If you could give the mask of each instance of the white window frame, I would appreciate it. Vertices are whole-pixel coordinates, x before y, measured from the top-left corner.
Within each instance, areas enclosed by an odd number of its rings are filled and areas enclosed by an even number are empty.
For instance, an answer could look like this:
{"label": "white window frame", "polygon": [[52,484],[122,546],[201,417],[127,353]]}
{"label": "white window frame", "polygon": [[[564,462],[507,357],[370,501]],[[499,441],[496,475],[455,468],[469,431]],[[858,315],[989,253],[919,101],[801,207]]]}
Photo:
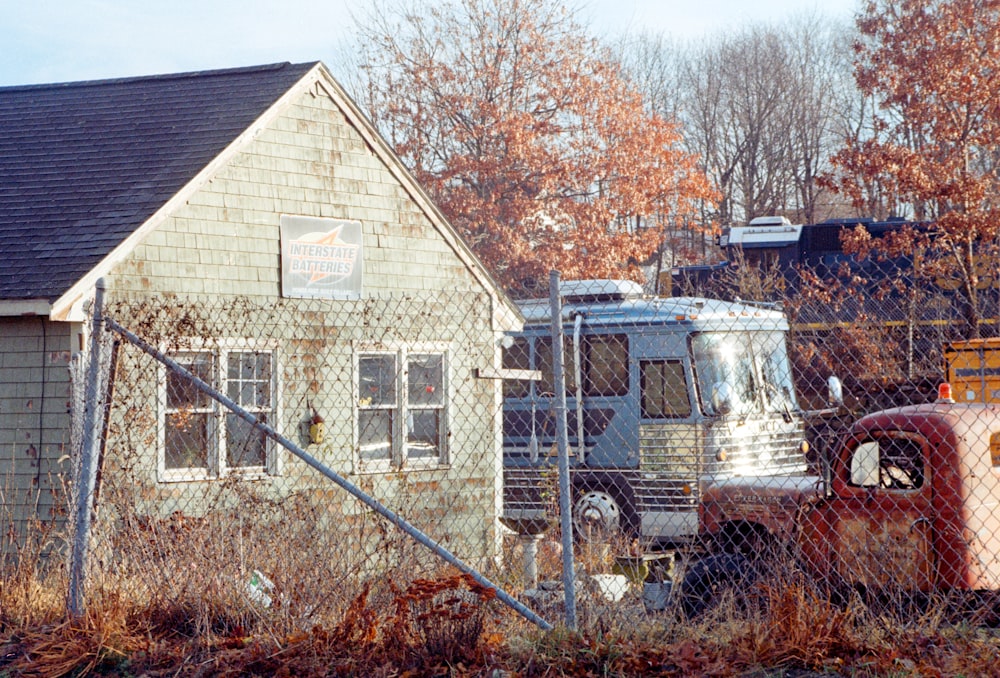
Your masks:
{"label": "white window frame", "polygon": [[[227,427],[224,422],[229,410],[214,399],[209,399],[209,404],[194,412],[208,415],[208,436],[207,465],[203,467],[166,468],[166,451],[167,418],[175,412],[167,407],[167,380],[170,369],[159,363],[158,386],[157,449],[157,472],[159,482],[176,482],[213,480],[235,475],[249,479],[281,475],[281,462],[280,447],[270,438],[265,439],[265,464],[252,466],[228,466],[227,461]],[[268,424],[276,429],[281,419],[281,393],[279,375],[279,354],[274,342],[263,343],[246,340],[230,340],[210,342],[192,340],[181,347],[168,352],[164,346],[160,349],[185,367],[182,357],[193,354],[210,354],[213,361],[212,378],[209,384],[228,398],[228,360],[230,355],[240,353],[270,354],[270,391],[271,399],[270,408],[247,407],[247,412],[268,411]]]}
{"label": "white window frame", "polygon": [[[451,403],[450,382],[450,357],[448,348],[439,344],[385,347],[355,346],[353,364],[353,396],[354,466],[360,474],[446,467],[449,463],[448,433],[449,429]],[[395,403],[372,407],[365,403],[361,391],[361,362],[364,357],[393,356],[396,365]],[[441,386],[442,396],[440,405],[416,405],[409,402],[409,359],[416,356],[435,356],[441,359]],[[390,448],[388,458],[366,459],[361,455],[361,436],[360,423],[361,413],[369,409],[386,409],[394,412],[390,426]],[[425,457],[409,457],[408,452],[408,441],[410,414],[422,410],[439,410],[437,455]]]}

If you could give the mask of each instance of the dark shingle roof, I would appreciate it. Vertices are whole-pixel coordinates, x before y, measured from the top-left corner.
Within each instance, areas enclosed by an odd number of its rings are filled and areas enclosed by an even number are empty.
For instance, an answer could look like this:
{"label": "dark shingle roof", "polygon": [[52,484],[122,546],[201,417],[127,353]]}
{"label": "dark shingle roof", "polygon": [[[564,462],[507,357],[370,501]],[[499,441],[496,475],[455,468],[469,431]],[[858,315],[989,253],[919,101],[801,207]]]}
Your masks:
{"label": "dark shingle roof", "polygon": [[0,88],[0,299],[57,299],[151,216],[297,82],[316,64],[286,64],[170,75],[85,82]]}

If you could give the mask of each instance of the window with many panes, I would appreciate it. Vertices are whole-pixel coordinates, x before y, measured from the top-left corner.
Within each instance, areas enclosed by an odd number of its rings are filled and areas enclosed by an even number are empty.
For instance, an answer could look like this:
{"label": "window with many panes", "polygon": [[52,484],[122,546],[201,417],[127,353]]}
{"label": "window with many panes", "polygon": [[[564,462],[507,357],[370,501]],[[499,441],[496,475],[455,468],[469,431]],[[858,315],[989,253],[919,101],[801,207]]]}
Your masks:
{"label": "window with many panes", "polygon": [[443,464],[447,462],[446,438],[447,416],[446,375],[446,357],[444,353],[399,350],[388,352],[360,352],[357,357],[357,449],[362,470]]}
{"label": "window with many panes", "polygon": [[[278,473],[276,447],[262,432],[196,387],[192,382],[166,367],[162,367],[158,477],[163,481],[217,478],[232,472],[255,474]],[[181,366],[252,414],[260,421],[273,426],[277,419],[277,389],[274,351],[242,347],[185,351],[170,356]]]}

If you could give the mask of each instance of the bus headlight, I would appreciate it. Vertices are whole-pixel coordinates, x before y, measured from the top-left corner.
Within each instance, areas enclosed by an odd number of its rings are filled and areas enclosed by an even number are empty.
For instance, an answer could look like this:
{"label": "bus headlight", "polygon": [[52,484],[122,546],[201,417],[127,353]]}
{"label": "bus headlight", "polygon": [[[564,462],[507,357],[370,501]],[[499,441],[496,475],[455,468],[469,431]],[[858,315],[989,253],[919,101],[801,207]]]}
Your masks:
{"label": "bus headlight", "polygon": [[810,447],[809,442],[805,440],[802,440],[799,445],[799,451],[804,455],[809,453]]}
{"label": "bus headlight", "polygon": [[725,462],[728,458],[728,452],[724,449],[719,449],[716,454],[716,460],[719,462]]}

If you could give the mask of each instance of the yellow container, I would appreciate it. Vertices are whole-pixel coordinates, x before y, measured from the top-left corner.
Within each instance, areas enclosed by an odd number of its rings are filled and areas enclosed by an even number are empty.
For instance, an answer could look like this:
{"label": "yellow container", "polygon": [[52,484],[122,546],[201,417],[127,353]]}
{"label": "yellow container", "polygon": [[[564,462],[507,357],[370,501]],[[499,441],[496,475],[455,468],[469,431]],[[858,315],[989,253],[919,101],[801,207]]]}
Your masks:
{"label": "yellow container", "polygon": [[971,402],[1000,403],[1000,337],[953,342],[945,345],[944,350],[946,379],[951,384],[953,396],[956,402]]}

